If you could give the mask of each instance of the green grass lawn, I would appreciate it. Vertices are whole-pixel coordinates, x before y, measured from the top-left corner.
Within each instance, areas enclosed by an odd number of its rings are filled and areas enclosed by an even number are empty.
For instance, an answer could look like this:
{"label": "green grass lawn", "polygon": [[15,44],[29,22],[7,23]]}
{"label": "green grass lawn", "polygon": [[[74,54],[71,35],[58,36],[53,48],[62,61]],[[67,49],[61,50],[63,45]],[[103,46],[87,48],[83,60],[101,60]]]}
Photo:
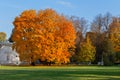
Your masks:
{"label": "green grass lawn", "polygon": [[67,66],[69,67],[65,66],[59,66],[61,67],[53,66],[42,66],[28,67],[24,67],[16,66],[18,67],[6,66],[0,66],[0,80],[120,80],[120,66],[114,67],[110,67],[94,66]]}

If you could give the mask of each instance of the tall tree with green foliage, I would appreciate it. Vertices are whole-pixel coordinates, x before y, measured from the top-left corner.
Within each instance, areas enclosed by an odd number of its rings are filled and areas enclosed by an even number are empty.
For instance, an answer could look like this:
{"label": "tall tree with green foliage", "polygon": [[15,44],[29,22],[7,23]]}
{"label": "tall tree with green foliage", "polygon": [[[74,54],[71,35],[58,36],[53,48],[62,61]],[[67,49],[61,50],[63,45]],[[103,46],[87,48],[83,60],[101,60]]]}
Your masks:
{"label": "tall tree with green foliage", "polygon": [[95,58],[96,51],[94,46],[92,44],[89,38],[90,37],[86,37],[86,41],[82,43],[81,43],[80,47],[80,51],[75,55],[76,57],[76,61],[79,62],[90,62],[94,60]]}
{"label": "tall tree with green foliage", "polygon": [[103,49],[103,57],[102,55],[103,59],[104,65],[113,65],[115,60],[115,53],[113,44],[111,40],[107,38],[103,41],[102,45]]}

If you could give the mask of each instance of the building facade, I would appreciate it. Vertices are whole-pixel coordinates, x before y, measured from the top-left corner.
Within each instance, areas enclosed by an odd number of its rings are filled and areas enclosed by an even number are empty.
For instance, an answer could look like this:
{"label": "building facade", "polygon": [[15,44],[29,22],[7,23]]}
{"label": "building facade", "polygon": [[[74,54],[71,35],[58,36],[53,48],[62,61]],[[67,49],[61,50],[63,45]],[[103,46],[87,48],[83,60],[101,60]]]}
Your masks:
{"label": "building facade", "polygon": [[12,50],[12,43],[5,41],[7,42],[0,42],[0,65],[19,65],[20,63],[19,54],[14,50]]}

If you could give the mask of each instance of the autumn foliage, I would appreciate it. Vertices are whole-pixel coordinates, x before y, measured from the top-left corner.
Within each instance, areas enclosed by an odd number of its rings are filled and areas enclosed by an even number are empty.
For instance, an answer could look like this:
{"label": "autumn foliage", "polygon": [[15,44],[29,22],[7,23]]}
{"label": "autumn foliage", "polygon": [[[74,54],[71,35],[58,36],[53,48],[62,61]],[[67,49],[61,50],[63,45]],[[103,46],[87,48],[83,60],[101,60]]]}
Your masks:
{"label": "autumn foliage", "polygon": [[110,25],[110,31],[109,29],[110,33],[110,39],[114,44],[114,49],[116,52],[120,51],[120,21],[119,23],[120,19],[118,18],[113,18],[113,21]]}
{"label": "autumn foliage", "polygon": [[27,10],[22,12],[21,15],[15,18],[14,23],[13,21],[14,27],[13,32],[11,38],[14,43],[13,48],[14,49],[20,54],[20,57],[21,61],[26,61],[30,62],[30,63],[35,61],[39,59],[40,61],[44,61],[50,63],[59,64],[64,63],[68,63],[70,58],[72,54],[69,51],[69,49],[74,48],[75,32],[75,31],[71,22],[68,20],[62,15],[60,15],[53,10],[51,9],[47,9],[45,10],[41,10],[38,12],[37,12],[34,10]]}
{"label": "autumn foliage", "polygon": [[96,51],[94,46],[92,44],[88,36],[86,38],[86,42],[84,42],[81,44],[80,51],[80,55],[79,55],[81,63],[82,62],[89,62],[94,61],[95,57],[95,55]]}
{"label": "autumn foliage", "polygon": [[6,40],[6,33],[4,32],[0,32],[0,42],[2,42]]}

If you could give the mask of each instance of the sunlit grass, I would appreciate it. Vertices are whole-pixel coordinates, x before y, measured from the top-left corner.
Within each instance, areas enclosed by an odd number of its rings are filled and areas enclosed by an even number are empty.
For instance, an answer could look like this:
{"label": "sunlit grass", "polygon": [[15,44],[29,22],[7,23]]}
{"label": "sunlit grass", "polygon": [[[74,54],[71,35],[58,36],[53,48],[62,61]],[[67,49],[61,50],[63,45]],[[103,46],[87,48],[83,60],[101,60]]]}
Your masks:
{"label": "sunlit grass", "polygon": [[22,67],[16,66],[18,67],[12,66],[14,67],[10,66],[0,66],[0,80],[120,80],[120,66],[116,67],[108,67],[92,66],[38,66],[32,67],[34,66],[26,67]]}

